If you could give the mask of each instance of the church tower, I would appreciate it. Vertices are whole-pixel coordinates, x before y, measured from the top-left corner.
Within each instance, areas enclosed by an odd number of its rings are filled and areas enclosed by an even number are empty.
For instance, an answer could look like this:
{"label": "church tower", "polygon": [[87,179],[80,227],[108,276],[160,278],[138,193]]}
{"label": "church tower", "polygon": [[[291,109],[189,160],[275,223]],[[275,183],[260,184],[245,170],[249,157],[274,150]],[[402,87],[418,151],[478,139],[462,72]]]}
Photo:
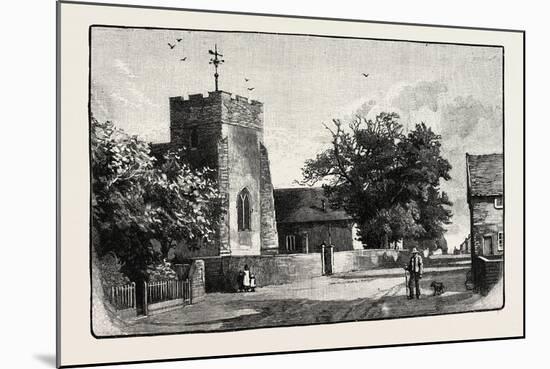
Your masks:
{"label": "church tower", "polygon": [[192,249],[183,247],[183,253],[185,257],[225,255],[272,255],[278,252],[278,238],[276,228],[273,192],[267,151],[263,143],[263,103],[239,96],[235,96],[223,91],[214,91],[205,96],[201,94],[190,95],[188,99],[181,97],[170,97],[170,143],[157,145],[157,150],[184,146],[189,150],[188,161],[195,167],[209,167],[216,170],[219,189],[225,196],[224,206],[225,212],[215,245]]}

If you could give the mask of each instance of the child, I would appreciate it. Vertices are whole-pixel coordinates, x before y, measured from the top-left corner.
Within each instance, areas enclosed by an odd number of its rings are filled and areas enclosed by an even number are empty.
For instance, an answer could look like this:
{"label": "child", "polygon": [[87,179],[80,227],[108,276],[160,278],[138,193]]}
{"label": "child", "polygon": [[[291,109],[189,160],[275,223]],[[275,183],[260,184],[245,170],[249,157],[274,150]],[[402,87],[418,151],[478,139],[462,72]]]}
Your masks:
{"label": "child", "polygon": [[251,274],[250,277],[250,284],[251,292],[255,292],[256,284],[256,279],[255,274]]}

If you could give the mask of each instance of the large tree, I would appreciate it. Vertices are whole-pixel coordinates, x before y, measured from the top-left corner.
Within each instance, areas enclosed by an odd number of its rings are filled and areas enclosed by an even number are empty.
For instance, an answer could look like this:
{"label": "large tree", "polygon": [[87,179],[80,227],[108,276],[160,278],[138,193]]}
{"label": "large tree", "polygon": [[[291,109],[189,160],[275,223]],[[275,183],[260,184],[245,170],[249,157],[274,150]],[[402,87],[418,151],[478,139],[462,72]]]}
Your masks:
{"label": "large tree", "polygon": [[[186,164],[181,152],[167,152],[159,164],[151,154],[149,144],[135,136],[130,136],[110,122],[101,123],[92,118],[91,127],[92,209],[92,225],[94,229],[94,245],[99,256],[114,252],[124,265],[123,271],[133,280],[147,279],[147,269],[164,258],[173,241],[202,238],[208,241],[215,235],[217,222],[220,218],[220,195],[208,169],[195,170]],[[159,241],[162,248],[154,247],[153,239]]]}
{"label": "large tree", "polygon": [[450,180],[449,172],[451,167],[448,161],[441,156],[441,138],[422,122],[406,135],[399,123],[399,116],[394,113],[380,113],[373,121],[357,115],[345,128],[341,120],[333,120],[333,127],[326,126],[332,137],[331,147],[317,155],[315,159],[307,160],[302,170],[304,184],[312,185],[321,182],[333,206],[344,208],[358,223],[362,240],[369,247],[387,247],[388,243],[406,238],[417,239],[437,238],[444,233],[444,224],[448,224],[452,214],[448,206],[452,205],[446,193],[440,190],[440,180]]}

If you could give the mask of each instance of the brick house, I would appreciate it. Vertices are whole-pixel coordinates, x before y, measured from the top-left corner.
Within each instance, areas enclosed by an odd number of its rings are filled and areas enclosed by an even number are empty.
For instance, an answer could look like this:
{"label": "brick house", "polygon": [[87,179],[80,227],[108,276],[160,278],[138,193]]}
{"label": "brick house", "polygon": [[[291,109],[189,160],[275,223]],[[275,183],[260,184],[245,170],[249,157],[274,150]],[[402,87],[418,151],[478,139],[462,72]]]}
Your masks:
{"label": "brick house", "polygon": [[470,213],[472,273],[474,288],[481,293],[487,293],[497,281],[501,278],[502,272],[504,252],[504,208],[503,185],[503,154],[473,155],[466,154],[467,184],[467,197]]}
{"label": "brick house", "polygon": [[187,159],[191,165],[199,168],[206,167],[215,169],[219,189],[225,196],[224,207],[225,211],[215,240],[209,244],[194,245],[181,242],[177,246],[176,255],[183,259],[214,256],[257,255],[272,255],[278,252],[277,234],[273,194],[267,149],[263,143],[263,103],[222,91],[214,91],[205,96],[201,94],[190,95],[188,99],[177,97],[170,97],[170,142],[151,145],[154,156],[160,157],[167,149],[187,147]]}
{"label": "brick house", "polygon": [[344,251],[363,248],[360,242],[355,240],[355,227],[351,217],[344,210],[331,208],[322,188],[286,188],[284,189],[275,189],[274,194],[280,254],[305,253],[320,252],[320,245],[324,242],[327,246],[331,242],[334,246],[334,251]]}

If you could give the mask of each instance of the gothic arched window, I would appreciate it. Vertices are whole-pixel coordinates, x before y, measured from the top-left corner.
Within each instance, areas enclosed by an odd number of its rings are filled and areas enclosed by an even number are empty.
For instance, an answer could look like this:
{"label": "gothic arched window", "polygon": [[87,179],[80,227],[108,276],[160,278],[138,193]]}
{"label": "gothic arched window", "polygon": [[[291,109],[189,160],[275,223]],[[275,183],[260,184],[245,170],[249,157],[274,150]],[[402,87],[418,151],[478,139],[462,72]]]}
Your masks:
{"label": "gothic arched window", "polygon": [[250,194],[245,187],[238,195],[237,200],[237,210],[238,230],[240,231],[251,230],[251,205]]}

